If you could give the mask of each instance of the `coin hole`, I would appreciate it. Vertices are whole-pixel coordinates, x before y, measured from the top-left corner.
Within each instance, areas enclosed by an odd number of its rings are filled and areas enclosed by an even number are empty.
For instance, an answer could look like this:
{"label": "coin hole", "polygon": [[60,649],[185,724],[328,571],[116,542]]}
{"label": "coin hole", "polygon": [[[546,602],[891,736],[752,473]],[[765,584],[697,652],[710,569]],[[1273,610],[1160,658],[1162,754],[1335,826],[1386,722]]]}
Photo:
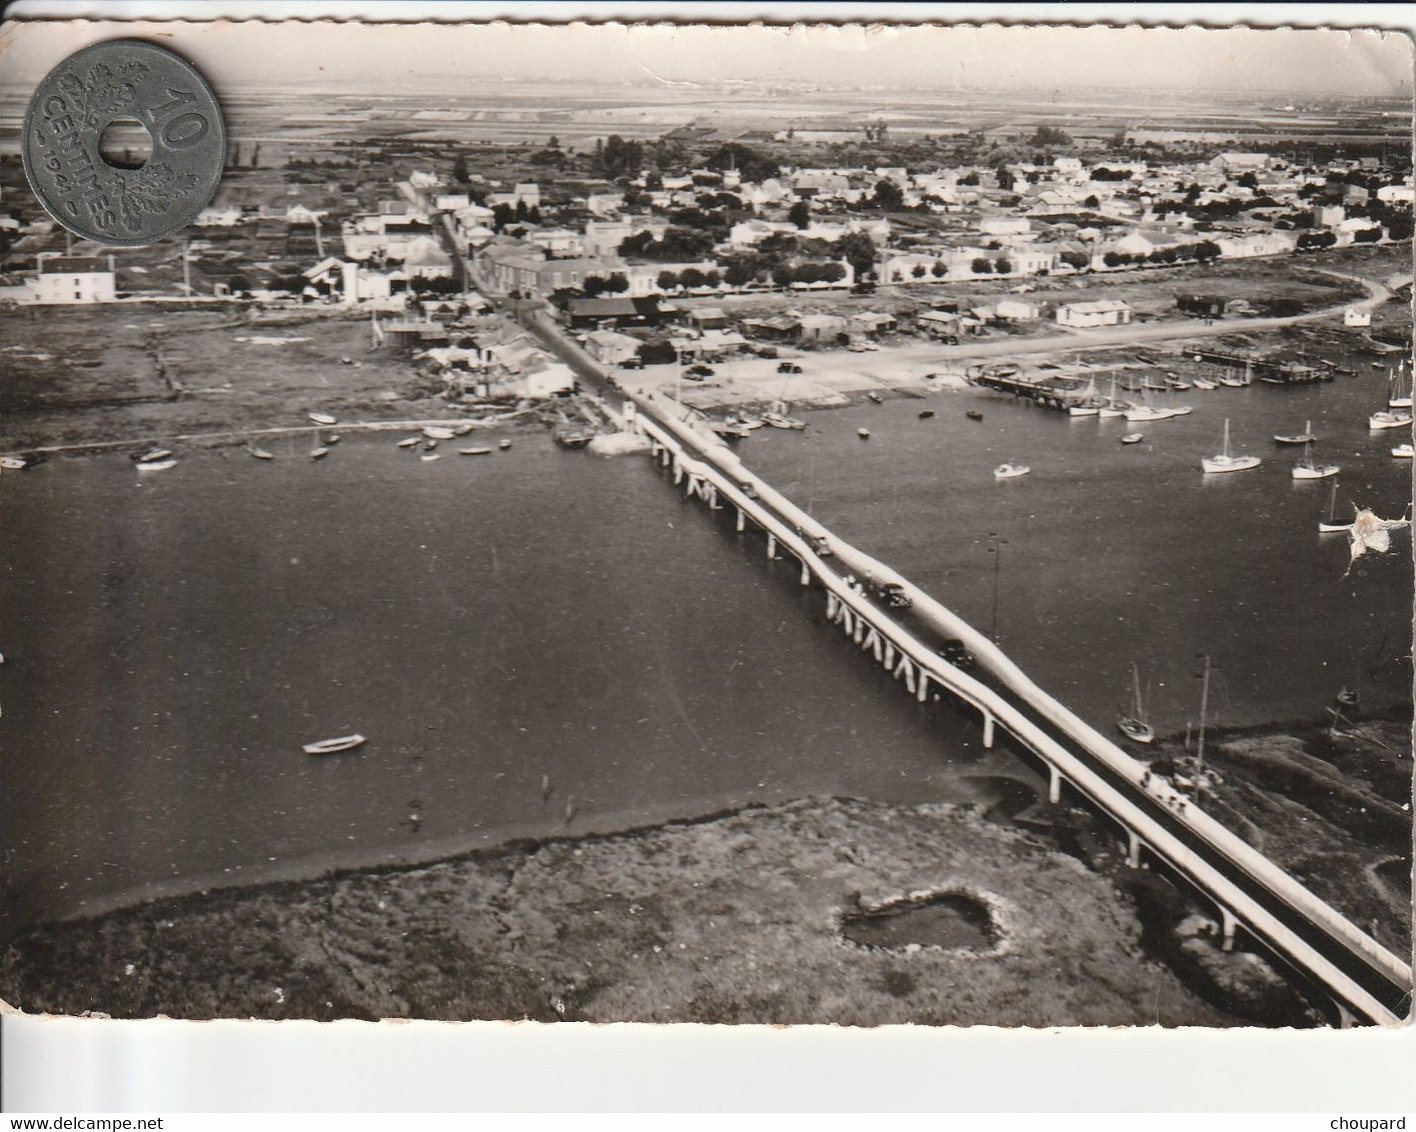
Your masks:
{"label": "coin hole", "polygon": [[102,133],[99,143],[99,153],[109,165],[120,169],[135,170],[143,167],[152,155],[152,138],[146,127],[135,118],[121,117],[113,120]]}

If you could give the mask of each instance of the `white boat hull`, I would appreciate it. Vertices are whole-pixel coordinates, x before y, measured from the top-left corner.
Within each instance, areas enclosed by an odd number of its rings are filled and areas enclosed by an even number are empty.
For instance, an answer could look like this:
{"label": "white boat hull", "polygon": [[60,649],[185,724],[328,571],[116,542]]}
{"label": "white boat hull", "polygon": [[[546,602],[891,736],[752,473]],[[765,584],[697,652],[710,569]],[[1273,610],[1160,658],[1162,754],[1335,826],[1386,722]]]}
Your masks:
{"label": "white boat hull", "polygon": [[1337,465],[1323,465],[1310,467],[1296,466],[1292,469],[1292,478],[1296,480],[1312,480],[1328,478],[1339,473],[1342,469]]}
{"label": "white boat hull", "polygon": [[1027,466],[1014,466],[1005,464],[994,470],[995,479],[1005,479],[1018,478],[1026,475],[1030,473],[1030,468]]}
{"label": "white boat hull", "polygon": [[1391,453],[1392,457],[1410,459],[1416,454],[1416,448],[1411,444],[1404,444],[1392,448]]}
{"label": "white boat hull", "polygon": [[1397,428],[1411,427],[1413,418],[1409,413],[1404,414],[1388,412],[1379,412],[1372,415],[1369,419],[1369,428],[1374,431]]}
{"label": "white boat hull", "polygon": [[1219,456],[1202,460],[1202,467],[1205,474],[1220,474],[1247,470],[1260,466],[1261,458],[1250,456],[1241,456],[1227,457]]}

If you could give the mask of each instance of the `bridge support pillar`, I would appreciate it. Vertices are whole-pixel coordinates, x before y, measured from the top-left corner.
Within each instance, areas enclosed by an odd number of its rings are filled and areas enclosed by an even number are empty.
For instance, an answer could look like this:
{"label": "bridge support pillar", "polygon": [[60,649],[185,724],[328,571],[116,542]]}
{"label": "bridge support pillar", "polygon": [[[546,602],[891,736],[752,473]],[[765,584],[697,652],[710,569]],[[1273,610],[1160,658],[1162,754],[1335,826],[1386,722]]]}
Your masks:
{"label": "bridge support pillar", "polygon": [[1227,952],[1233,949],[1238,921],[1235,915],[1227,908],[1221,906],[1222,938],[1222,950]]}
{"label": "bridge support pillar", "polygon": [[740,507],[737,511],[736,526],[736,530],[740,533],[745,530],[746,514]]}
{"label": "bridge support pillar", "polygon": [[917,680],[916,695],[917,701],[921,703],[925,702],[928,696],[930,683],[930,679],[926,671],[922,669],[918,672]]}
{"label": "bridge support pillar", "polygon": [[1056,767],[1049,765],[1049,792],[1048,799],[1050,804],[1058,804],[1060,801],[1061,793],[1062,777],[1059,771]]}
{"label": "bridge support pillar", "polygon": [[839,604],[839,600],[834,593],[828,590],[826,596],[827,600],[826,607],[826,613],[828,620],[834,620],[836,616]]}
{"label": "bridge support pillar", "polygon": [[1338,1020],[1338,1028],[1344,1030],[1353,1028],[1357,1023],[1357,1018],[1343,1003],[1335,1001],[1334,1005],[1336,1009]]}
{"label": "bridge support pillar", "polygon": [[985,711],[983,717],[983,727],[982,744],[985,749],[992,749],[994,742],[994,737],[995,719],[991,712]]}
{"label": "bridge support pillar", "polygon": [[809,586],[812,578],[810,570],[806,562],[804,560],[801,565],[800,585],[804,586]]}
{"label": "bridge support pillar", "polygon": [[1138,868],[1140,863],[1140,851],[1142,843],[1140,837],[1133,831],[1127,830],[1128,850],[1126,864],[1132,868]]}
{"label": "bridge support pillar", "polygon": [[710,510],[721,510],[722,506],[719,496],[719,492],[716,485],[709,483],[709,497],[708,501]]}
{"label": "bridge support pillar", "polygon": [[768,559],[776,559],[776,554],[777,544],[775,536],[769,532],[767,538],[767,544],[766,555]]}

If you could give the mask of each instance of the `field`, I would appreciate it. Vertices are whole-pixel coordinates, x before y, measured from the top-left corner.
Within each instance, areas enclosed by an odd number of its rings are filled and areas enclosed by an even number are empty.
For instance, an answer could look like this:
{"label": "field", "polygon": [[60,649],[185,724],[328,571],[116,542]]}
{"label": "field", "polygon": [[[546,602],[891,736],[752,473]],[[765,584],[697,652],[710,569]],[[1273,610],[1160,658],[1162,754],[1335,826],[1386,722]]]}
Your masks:
{"label": "field", "polygon": [[121,307],[32,307],[0,322],[0,356],[6,360],[0,384],[0,447],[20,449],[49,444],[137,440],[180,434],[300,425],[310,410],[403,419],[447,414],[447,402],[435,396],[442,384],[419,373],[404,354],[370,348],[369,323],[363,319],[297,312],[257,321],[233,304],[184,305],[137,303]]}
{"label": "field", "polygon": [[[73,1014],[89,1009],[121,1017],[408,1018],[743,1023],[1070,1025],[1234,1025],[1237,1017],[1215,1007],[1144,952],[1137,912],[1106,880],[1038,839],[946,805],[902,809],[856,800],[808,800],[620,835],[515,846],[418,868],[349,873],[311,882],[231,890],[166,901],[35,933],[0,966],[0,989],[23,1010]],[[927,936],[892,947],[859,946],[842,938],[841,917],[923,891],[961,893],[988,911],[987,938],[971,948],[938,946]],[[1245,986],[1250,1000],[1284,992],[1250,955],[1221,957],[1232,985]]]}

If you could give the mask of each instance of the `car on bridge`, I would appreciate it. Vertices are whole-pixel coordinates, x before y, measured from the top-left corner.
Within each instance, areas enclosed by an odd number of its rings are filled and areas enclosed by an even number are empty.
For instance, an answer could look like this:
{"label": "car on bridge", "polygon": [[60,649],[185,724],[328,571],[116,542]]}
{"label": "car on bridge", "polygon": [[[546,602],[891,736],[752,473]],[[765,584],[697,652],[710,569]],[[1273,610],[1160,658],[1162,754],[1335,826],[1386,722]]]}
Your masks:
{"label": "car on bridge", "polygon": [[940,656],[956,668],[965,669],[973,668],[976,660],[961,640],[947,640],[940,645],[937,650]]}
{"label": "car on bridge", "polygon": [[884,582],[873,584],[868,591],[890,608],[910,608],[913,603],[911,598],[905,592],[901,583]]}

